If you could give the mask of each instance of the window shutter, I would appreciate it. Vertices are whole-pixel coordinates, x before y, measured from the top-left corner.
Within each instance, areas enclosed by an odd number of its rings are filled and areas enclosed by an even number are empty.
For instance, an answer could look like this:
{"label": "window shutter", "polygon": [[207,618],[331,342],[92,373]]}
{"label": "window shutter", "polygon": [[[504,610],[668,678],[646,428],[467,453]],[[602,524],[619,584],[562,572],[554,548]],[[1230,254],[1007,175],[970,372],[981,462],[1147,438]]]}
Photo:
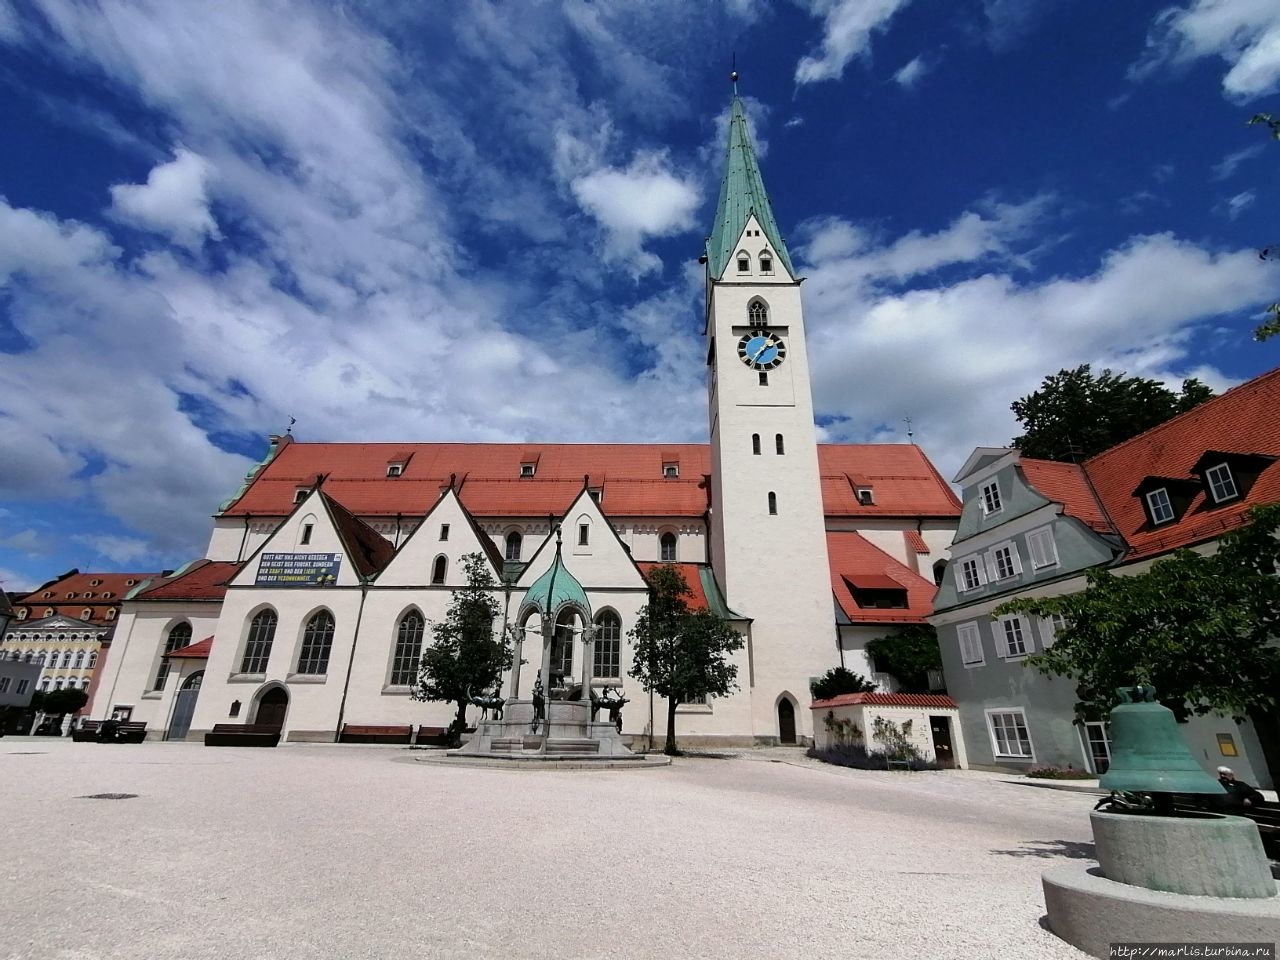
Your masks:
{"label": "window shutter", "polygon": [[1047,565],[1044,547],[1043,534],[1038,531],[1028,535],[1027,540],[1029,552],[1033,568],[1039,568]]}
{"label": "window shutter", "polygon": [[996,645],[997,650],[1001,658],[1008,658],[1010,654],[1005,624],[1003,620],[992,621]]}
{"label": "window shutter", "polygon": [[1016,574],[1021,574],[1023,570],[1020,558],[1020,552],[1017,547],[1017,543],[1011,543],[1009,547],[1010,555],[1013,564],[1013,568]]}
{"label": "window shutter", "polygon": [[983,554],[983,560],[985,564],[986,576],[986,582],[993,582],[999,579],[998,569],[996,565],[994,549]]}

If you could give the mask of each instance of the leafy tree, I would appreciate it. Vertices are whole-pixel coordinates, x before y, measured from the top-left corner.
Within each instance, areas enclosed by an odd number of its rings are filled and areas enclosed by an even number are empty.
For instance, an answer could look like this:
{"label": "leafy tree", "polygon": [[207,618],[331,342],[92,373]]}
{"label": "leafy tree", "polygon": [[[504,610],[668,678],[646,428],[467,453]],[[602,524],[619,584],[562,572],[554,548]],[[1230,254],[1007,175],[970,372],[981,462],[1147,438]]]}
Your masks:
{"label": "leafy tree", "polygon": [[1240,718],[1275,708],[1274,686],[1280,678],[1280,650],[1271,640],[1280,634],[1280,543],[1280,503],[1253,509],[1250,524],[1226,533],[1211,556],[1184,549],[1155,562],[1145,574],[1118,575],[1104,569],[1088,571],[1086,590],[1067,596],[1035,599],[1019,598],[999,606],[992,614],[1020,613],[1046,617],[1057,613],[1066,619],[1052,646],[1025,661],[1047,675],[1067,676],[1077,681],[1077,713],[1084,719],[1099,719],[1118,701],[1114,690],[1139,683],[1155,685],[1158,697],[1180,720],[1214,711]]}
{"label": "leafy tree", "polygon": [[829,669],[823,676],[810,682],[810,691],[814,700],[825,700],[844,694],[875,691],[877,685],[865,677],[842,666]]}
{"label": "leafy tree", "polygon": [[1098,375],[1093,374],[1088,363],[1071,370],[1064,369],[1045,378],[1039,390],[1012,403],[1011,408],[1026,432],[1012,441],[1025,457],[1063,461],[1088,458],[1198,405],[1214,396],[1211,389],[1195,378],[1183,380],[1181,393],[1175,393],[1156,380],[1117,374],[1106,368]]}
{"label": "leafy tree", "polygon": [[[1263,341],[1280,334],[1280,303],[1273,303],[1267,309],[1272,317],[1254,330],[1254,340]],[[1269,114],[1256,114],[1247,122],[1252,125],[1264,125],[1268,127],[1273,139],[1280,140],[1280,119]],[[1262,260],[1275,260],[1280,259],[1280,246],[1271,246],[1262,248],[1259,255]]]}
{"label": "leafy tree", "polygon": [[30,709],[50,715],[63,715],[80,710],[88,701],[88,692],[79,688],[44,691],[38,691],[32,695]]}
{"label": "leafy tree", "polygon": [[902,691],[908,693],[930,693],[929,671],[942,671],[942,663],[936,630],[928,624],[911,624],[895,633],[868,641],[867,651],[874,659],[877,669],[894,677]]}
{"label": "leafy tree", "polygon": [[478,692],[499,682],[503,672],[512,665],[513,654],[510,645],[495,635],[495,624],[502,608],[493,592],[496,584],[482,556],[473,552],[461,558],[466,575],[466,585],[455,592],[444,619],[431,624],[433,643],[422,652],[417,681],[410,695],[414,700],[451,702],[457,705],[457,715],[450,727],[450,736],[454,743],[459,742],[466,725],[466,712],[471,691]]}
{"label": "leafy tree", "polygon": [[677,705],[708,697],[724,696],[736,689],[737,666],[727,661],[727,655],[744,647],[744,639],[729,623],[706,610],[690,611],[686,599],[690,590],[679,570],[670,564],[653,568],[649,576],[650,595],[629,635],[633,645],[633,667],[629,673],[645,687],[666,698],[668,703],[667,731],[664,753],[676,756],[675,718]]}

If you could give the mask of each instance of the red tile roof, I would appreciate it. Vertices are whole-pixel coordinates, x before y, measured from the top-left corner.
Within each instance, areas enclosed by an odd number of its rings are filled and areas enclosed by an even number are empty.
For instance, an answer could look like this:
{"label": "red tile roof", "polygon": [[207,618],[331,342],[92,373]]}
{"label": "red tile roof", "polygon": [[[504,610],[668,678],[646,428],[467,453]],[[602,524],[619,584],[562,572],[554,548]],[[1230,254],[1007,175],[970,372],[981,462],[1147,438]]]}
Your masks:
{"label": "red tile roof", "polygon": [[395,555],[396,549],[393,544],[351,513],[348,509],[322,490],[320,496],[330,515],[340,540],[358,575],[362,578],[367,578],[381,571]]}
{"label": "red tile roof", "polygon": [[832,698],[811,702],[811,709],[823,709],[840,706],[853,705],[863,705],[957,709],[955,701],[949,695],[935,694],[920,694],[864,692],[860,693],[845,694]]}
{"label": "red tile roof", "polygon": [[211,636],[197,642],[170,652],[166,656],[172,659],[208,659],[215,638]]}
{"label": "red tile roof", "polygon": [[919,532],[911,530],[905,530],[903,532],[906,545],[908,550],[913,551],[917,554],[929,554],[932,552],[923,537]]}
{"label": "red tile roof", "polygon": [[191,564],[172,577],[160,580],[137,595],[137,599],[146,600],[222,600],[229,582],[240,569],[241,564],[236,562],[202,560]]}
{"label": "red tile roof", "polygon": [[[878,548],[855,532],[827,532],[827,542],[832,588],[836,599],[847,618],[854,623],[923,623],[930,612],[936,586]],[[907,591],[908,606],[904,608],[862,608],[856,604],[849,583],[864,583],[890,583]]]}
{"label": "red tile roof", "polygon": [[1192,480],[1199,486],[1201,480],[1190,472],[1207,451],[1243,454],[1261,454],[1280,458],[1280,367],[1089,459],[1084,465],[1117,528],[1131,548],[1125,559],[1136,559],[1211,540],[1246,521],[1244,514],[1254,505],[1280,501],[1280,462],[1267,463],[1244,498],[1217,507],[1208,501],[1202,489],[1196,493],[1179,521],[1153,528],[1148,521],[1140,498],[1133,492],[1146,477]]}
{"label": "red tile roof", "polygon": [[[111,623],[107,611],[113,610],[118,612],[120,603],[127,594],[144,581],[159,577],[158,573],[81,573],[77,570],[72,570],[23,596],[14,603],[15,609],[22,607],[28,610],[26,620],[40,619],[48,615],[46,611],[52,607],[54,614],[101,624]],[[87,617],[83,612],[87,609],[91,612]],[[12,626],[16,627],[21,624],[16,620]]]}
{"label": "red tile roof", "polygon": [[1075,464],[1032,459],[1020,459],[1019,466],[1027,482],[1046,498],[1063,504],[1065,514],[1078,519],[1094,529],[1103,532],[1111,532],[1111,528],[1092,490],[1081,466]]}
{"label": "red tile roof", "polygon": [[[476,517],[523,517],[562,513],[582,490],[585,476],[602,489],[601,508],[610,516],[703,516],[709,505],[710,446],[703,444],[665,444],[311,443],[286,442],[222,515],[286,516],[293,508],[295,491],[321,473],[325,476],[323,489],[357,516],[423,516],[454,476],[462,504]],[[913,445],[818,445],[824,501],[828,515],[875,516],[958,516],[961,505],[920,449]],[[874,489],[875,505],[865,507],[858,503],[850,475]],[[389,457],[413,454],[400,477],[385,476]],[[662,465],[679,461],[679,478],[663,478]],[[520,478],[520,464],[537,461],[535,477]]]}
{"label": "red tile roof", "polygon": [[711,609],[701,581],[700,570],[701,565],[696,563],[684,563],[664,564],[657,562],[639,561],[637,566],[647,581],[654,568],[668,565],[676,567],[691,591],[685,598],[688,608],[695,611]]}

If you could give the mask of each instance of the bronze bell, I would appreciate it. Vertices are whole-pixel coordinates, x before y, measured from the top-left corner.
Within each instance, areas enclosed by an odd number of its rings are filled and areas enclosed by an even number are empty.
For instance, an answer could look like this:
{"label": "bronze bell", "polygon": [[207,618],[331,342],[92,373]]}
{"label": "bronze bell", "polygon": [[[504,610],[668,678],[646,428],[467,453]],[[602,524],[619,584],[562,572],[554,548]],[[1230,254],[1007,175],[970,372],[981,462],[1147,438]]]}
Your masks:
{"label": "bronze bell", "polygon": [[1226,790],[1215,778],[1206,773],[1192,755],[1179,731],[1173,711],[1154,701],[1156,691],[1151,685],[1117,689],[1123,702],[1110,712],[1111,762],[1107,772],[1099,780],[1101,788],[1116,791],[1154,793],[1224,794]]}

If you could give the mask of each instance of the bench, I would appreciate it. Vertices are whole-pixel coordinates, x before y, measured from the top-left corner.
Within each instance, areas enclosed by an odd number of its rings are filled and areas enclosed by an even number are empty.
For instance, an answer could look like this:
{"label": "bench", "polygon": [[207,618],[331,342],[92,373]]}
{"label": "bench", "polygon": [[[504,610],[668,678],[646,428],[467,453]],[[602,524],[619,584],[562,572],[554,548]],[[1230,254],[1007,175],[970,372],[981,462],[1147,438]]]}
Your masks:
{"label": "bench", "polygon": [[114,740],[110,741],[99,741],[98,733],[102,721],[83,721],[80,726],[72,729],[71,735],[74,742],[98,742],[141,743],[145,740],[147,723],[142,721],[127,721],[119,722]]}
{"label": "bench", "polygon": [[450,746],[449,727],[420,725],[417,730],[414,744],[419,745]]}
{"label": "bench", "polygon": [[1265,853],[1272,861],[1280,861],[1280,808],[1272,806],[1247,806],[1231,804],[1226,796],[1203,794],[1174,793],[1173,800],[1175,811],[1182,813],[1206,812],[1243,817],[1252,821],[1257,825]]}
{"label": "bench", "polygon": [[232,746],[277,747],[281,736],[281,728],[273,725],[245,724],[215,724],[211,730],[204,735],[204,746]]}
{"label": "bench", "polygon": [[339,742],[356,743],[409,744],[413,741],[413,725],[359,725],[344,723],[339,736]]}

